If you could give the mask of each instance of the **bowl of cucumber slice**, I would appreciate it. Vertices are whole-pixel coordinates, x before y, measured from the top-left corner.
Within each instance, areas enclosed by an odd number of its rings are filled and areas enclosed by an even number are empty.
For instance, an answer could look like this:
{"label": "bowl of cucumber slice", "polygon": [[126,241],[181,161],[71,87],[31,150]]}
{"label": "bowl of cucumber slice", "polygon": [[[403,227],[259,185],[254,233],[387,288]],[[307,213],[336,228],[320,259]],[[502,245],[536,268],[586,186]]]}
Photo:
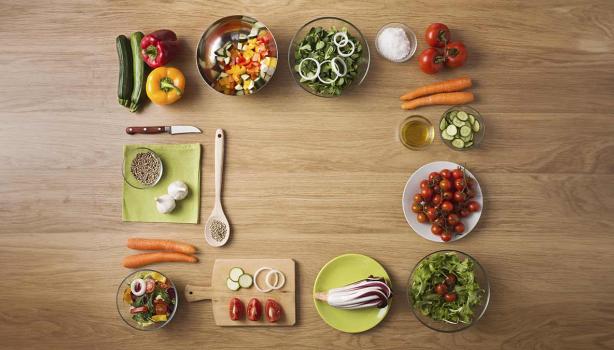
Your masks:
{"label": "bowl of cucumber slice", "polygon": [[477,147],[481,142],[484,136],[485,130],[485,124],[484,120],[478,111],[469,106],[453,106],[444,112],[439,123],[440,136],[442,140],[446,145],[454,150],[463,151]]}

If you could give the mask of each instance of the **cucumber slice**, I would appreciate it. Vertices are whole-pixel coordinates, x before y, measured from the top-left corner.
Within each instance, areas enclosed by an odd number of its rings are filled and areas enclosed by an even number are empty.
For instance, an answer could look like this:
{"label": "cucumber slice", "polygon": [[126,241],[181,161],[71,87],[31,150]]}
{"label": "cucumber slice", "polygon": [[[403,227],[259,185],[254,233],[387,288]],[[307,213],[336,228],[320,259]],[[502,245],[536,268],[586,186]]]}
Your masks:
{"label": "cucumber slice", "polygon": [[475,117],[473,115],[469,114],[469,122],[472,124],[474,124],[475,120]]}
{"label": "cucumber slice", "polygon": [[458,112],[459,111],[454,110],[452,111],[450,111],[447,116],[448,120],[450,121],[456,117]]}
{"label": "cucumber slice", "polygon": [[468,148],[472,146],[473,144],[473,142],[471,141],[466,143],[465,144],[464,148]]}
{"label": "cucumber slice", "polygon": [[449,141],[453,140],[454,137],[448,134],[446,130],[443,130],[441,133],[442,138],[446,140],[450,140]]}
{"label": "cucumber slice", "polygon": [[470,136],[460,137],[464,142],[468,142],[473,140],[473,134],[468,135]]}
{"label": "cucumber slice", "polygon": [[442,118],[440,122],[440,127],[439,125],[440,131],[446,130],[445,129],[447,128],[448,124],[445,118]]}
{"label": "cucumber slice", "polygon": [[466,137],[472,134],[472,129],[468,126],[464,125],[466,126],[462,126],[459,131],[461,136]]}
{"label": "cucumber slice", "polygon": [[449,125],[446,129],[446,132],[449,134],[447,135],[453,136],[457,134],[457,127],[453,125]]}
{"label": "cucumber slice", "polygon": [[460,127],[464,126],[466,123],[463,121],[457,118],[454,118],[452,122],[455,126]]}
{"label": "cucumber slice", "polygon": [[227,280],[227,286],[230,290],[235,291],[237,291],[240,287],[239,283],[235,281],[232,281],[229,277]]}
{"label": "cucumber slice", "polygon": [[239,282],[240,287],[245,288],[249,288],[251,287],[253,283],[253,279],[251,275],[247,274],[244,274],[240,276],[239,279],[238,284]]}
{"label": "cucumber slice", "polygon": [[478,120],[476,119],[474,124],[473,125],[473,131],[475,132],[479,132],[480,128],[480,124]]}
{"label": "cucumber slice", "polygon": [[457,148],[464,148],[465,143],[464,142],[462,139],[455,139],[452,141],[452,145]]}
{"label": "cucumber slice", "polygon": [[244,274],[244,272],[241,268],[237,267],[235,267],[231,269],[229,275],[230,280],[237,282],[239,281],[240,276]]}
{"label": "cucumber slice", "polygon": [[466,112],[462,111],[458,111],[457,116],[457,118],[463,121],[466,121],[468,118],[468,114]]}

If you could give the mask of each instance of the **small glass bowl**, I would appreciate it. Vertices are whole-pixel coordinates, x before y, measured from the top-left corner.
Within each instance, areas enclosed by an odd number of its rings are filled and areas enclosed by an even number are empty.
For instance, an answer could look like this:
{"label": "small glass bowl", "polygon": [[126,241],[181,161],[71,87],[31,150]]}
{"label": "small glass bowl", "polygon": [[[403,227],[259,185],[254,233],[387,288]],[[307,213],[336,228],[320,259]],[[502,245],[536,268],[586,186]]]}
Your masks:
{"label": "small glass bowl", "polygon": [[[435,331],[447,333],[457,332],[468,328],[477,323],[484,315],[489,303],[490,297],[490,284],[488,276],[486,272],[476,259],[463,252],[455,250],[440,250],[427,255],[418,262],[413,269],[409,279],[406,292],[409,300],[409,305],[416,318],[427,327]],[[461,260],[470,259],[474,264],[475,281],[479,284],[480,288],[484,290],[480,304],[474,307],[474,314],[472,322],[468,324],[458,323],[460,324],[453,324],[434,320],[428,316],[424,315],[414,307],[413,301],[410,293],[414,274],[418,266],[426,259],[435,254],[441,253],[445,254],[450,253],[456,254]]]}
{"label": "small glass bowl", "polygon": [[[147,269],[132,272],[126,277],[122,281],[118,288],[116,299],[117,310],[124,322],[135,329],[142,331],[153,331],[162,328],[170,323],[177,311],[179,301],[179,297],[177,293],[177,289],[174,283],[165,275],[155,270]],[[134,279],[139,278],[144,273],[156,273],[167,278],[167,284],[170,284],[170,288],[174,289],[175,293],[175,302],[169,317],[165,322],[156,322],[147,326],[143,326],[134,320],[130,312],[130,305],[123,300],[124,295],[124,291]]]}
{"label": "small glass bowl", "polygon": [[[486,127],[484,119],[478,111],[468,105],[458,105],[450,108],[443,113],[439,121],[439,124],[437,128],[440,137],[443,143],[447,145],[450,148],[457,151],[465,151],[477,148],[482,141],[484,136]],[[442,137],[442,130],[440,130],[440,126],[442,121],[446,116],[450,112],[455,110],[458,111],[463,111],[468,114],[473,115],[475,119],[479,122],[480,128],[478,132],[473,134],[473,143],[470,147],[462,148],[457,148],[453,146],[450,140],[447,140]]]}
{"label": "small glass bowl", "polygon": [[[399,139],[402,144],[406,147],[412,150],[422,150],[426,148],[431,145],[434,139],[434,128],[430,120],[420,115],[412,115],[403,120],[399,126]],[[403,132],[406,125],[408,125],[413,122],[422,124],[427,130],[428,135],[426,135],[424,144],[420,145],[414,145],[409,142],[406,138]]]}
{"label": "small glass bowl", "polygon": [[[122,175],[126,183],[132,187],[138,189],[147,189],[156,186],[161,179],[164,171],[163,167],[163,163],[160,157],[157,153],[150,149],[145,147],[139,147],[128,150],[124,157],[124,160],[122,168]],[[160,166],[160,170],[156,180],[153,184],[149,185],[144,184],[136,179],[132,174],[131,169],[131,164],[136,155],[140,153],[145,153],[150,152],[154,155],[158,162]]]}
{"label": "small glass bowl", "polygon": [[[417,48],[417,38],[414,32],[407,26],[401,23],[396,22],[392,22],[383,26],[378,32],[375,39],[375,43],[376,49],[379,55],[383,58],[392,62],[397,63],[401,63],[406,61],[410,59],[414,55]],[[384,30],[391,27],[398,28],[402,28],[406,34],[410,44],[410,50],[407,56],[403,57],[402,59],[396,60],[391,59],[382,54],[378,42],[379,37]]]}

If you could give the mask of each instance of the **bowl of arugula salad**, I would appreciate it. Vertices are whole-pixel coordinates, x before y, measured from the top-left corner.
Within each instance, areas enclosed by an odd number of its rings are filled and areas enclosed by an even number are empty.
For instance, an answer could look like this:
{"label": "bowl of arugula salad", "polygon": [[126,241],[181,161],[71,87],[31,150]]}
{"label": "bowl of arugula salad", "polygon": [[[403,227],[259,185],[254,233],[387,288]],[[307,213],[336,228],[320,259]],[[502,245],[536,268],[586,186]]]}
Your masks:
{"label": "bowl of arugula salad", "polygon": [[117,308],[120,315],[125,322],[132,327],[138,330],[148,331],[162,328],[170,322],[176,312],[178,300],[175,286],[171,280],[158,271],[152,270],[140,270],[132,273],[123,280],[118,289],[117,296]]}
{"label": "bowl of arugula salad", "polygon": [[288,53],[289,66],[292,74],[298,85],[311,94],[322,97],[334,97],[339,96],[363,82],[369,69],[370,55],[368,44],[361,32],[351,23],[338,17],[321,17],[310,21],[300,28],[291,41]]}
{"label": "bowl of arugula salad", "polygon": [[408,293],[410,306],[415,316],[425,325],[434,330],[442,332],[455,332],[463,330],[476,323],[484,314],[488,305],[490,296],[490,286],[487,274],[481,265],[474,258],[463,252],[452,250],[442,250],[430,254],[419,261],[412,272],[409,280]]}

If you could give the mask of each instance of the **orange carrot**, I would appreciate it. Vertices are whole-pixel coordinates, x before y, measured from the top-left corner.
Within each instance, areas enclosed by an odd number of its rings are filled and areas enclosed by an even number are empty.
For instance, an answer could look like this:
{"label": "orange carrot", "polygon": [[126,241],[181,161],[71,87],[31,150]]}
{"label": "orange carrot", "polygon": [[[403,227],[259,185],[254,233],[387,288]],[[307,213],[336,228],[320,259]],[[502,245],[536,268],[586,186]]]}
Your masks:
{"label": "orange carrot", "polygon": [[164,262],[184,262],[195,263],[199,261],[195,256],[174,252],[155,252],[153,253],[144,253],[132,255],[125,257],[123,261],[123,266],[129,268],[136,268],[155,263]]}
{"label": "orange carrot", "polygon": [[400,97],[401,100],[408,101],[419,97],[438,93],[449,92],[454,92],[463,90],[472,87],[472,80],[468,77],[462,77],[458,78],[439,82],[423,86],[407,93]]}
{"label": "orange carrot", "polygon": [[186,254],[193,254],[196,252],[196,248],[189,244],[169,240],[155,239],[129,238],[127,244],[128,248],[139,250],[156,250],[173,251]]}
{"label": "orange carrot", "polygon": [[474,100],[474,95],[470,92],[451,92],[449,93],[441,93],[419,98],[406,102],[401,105],[402,109],[407,110],[414,109],[422,106],[437,105],[458,105],[470,103]]}

